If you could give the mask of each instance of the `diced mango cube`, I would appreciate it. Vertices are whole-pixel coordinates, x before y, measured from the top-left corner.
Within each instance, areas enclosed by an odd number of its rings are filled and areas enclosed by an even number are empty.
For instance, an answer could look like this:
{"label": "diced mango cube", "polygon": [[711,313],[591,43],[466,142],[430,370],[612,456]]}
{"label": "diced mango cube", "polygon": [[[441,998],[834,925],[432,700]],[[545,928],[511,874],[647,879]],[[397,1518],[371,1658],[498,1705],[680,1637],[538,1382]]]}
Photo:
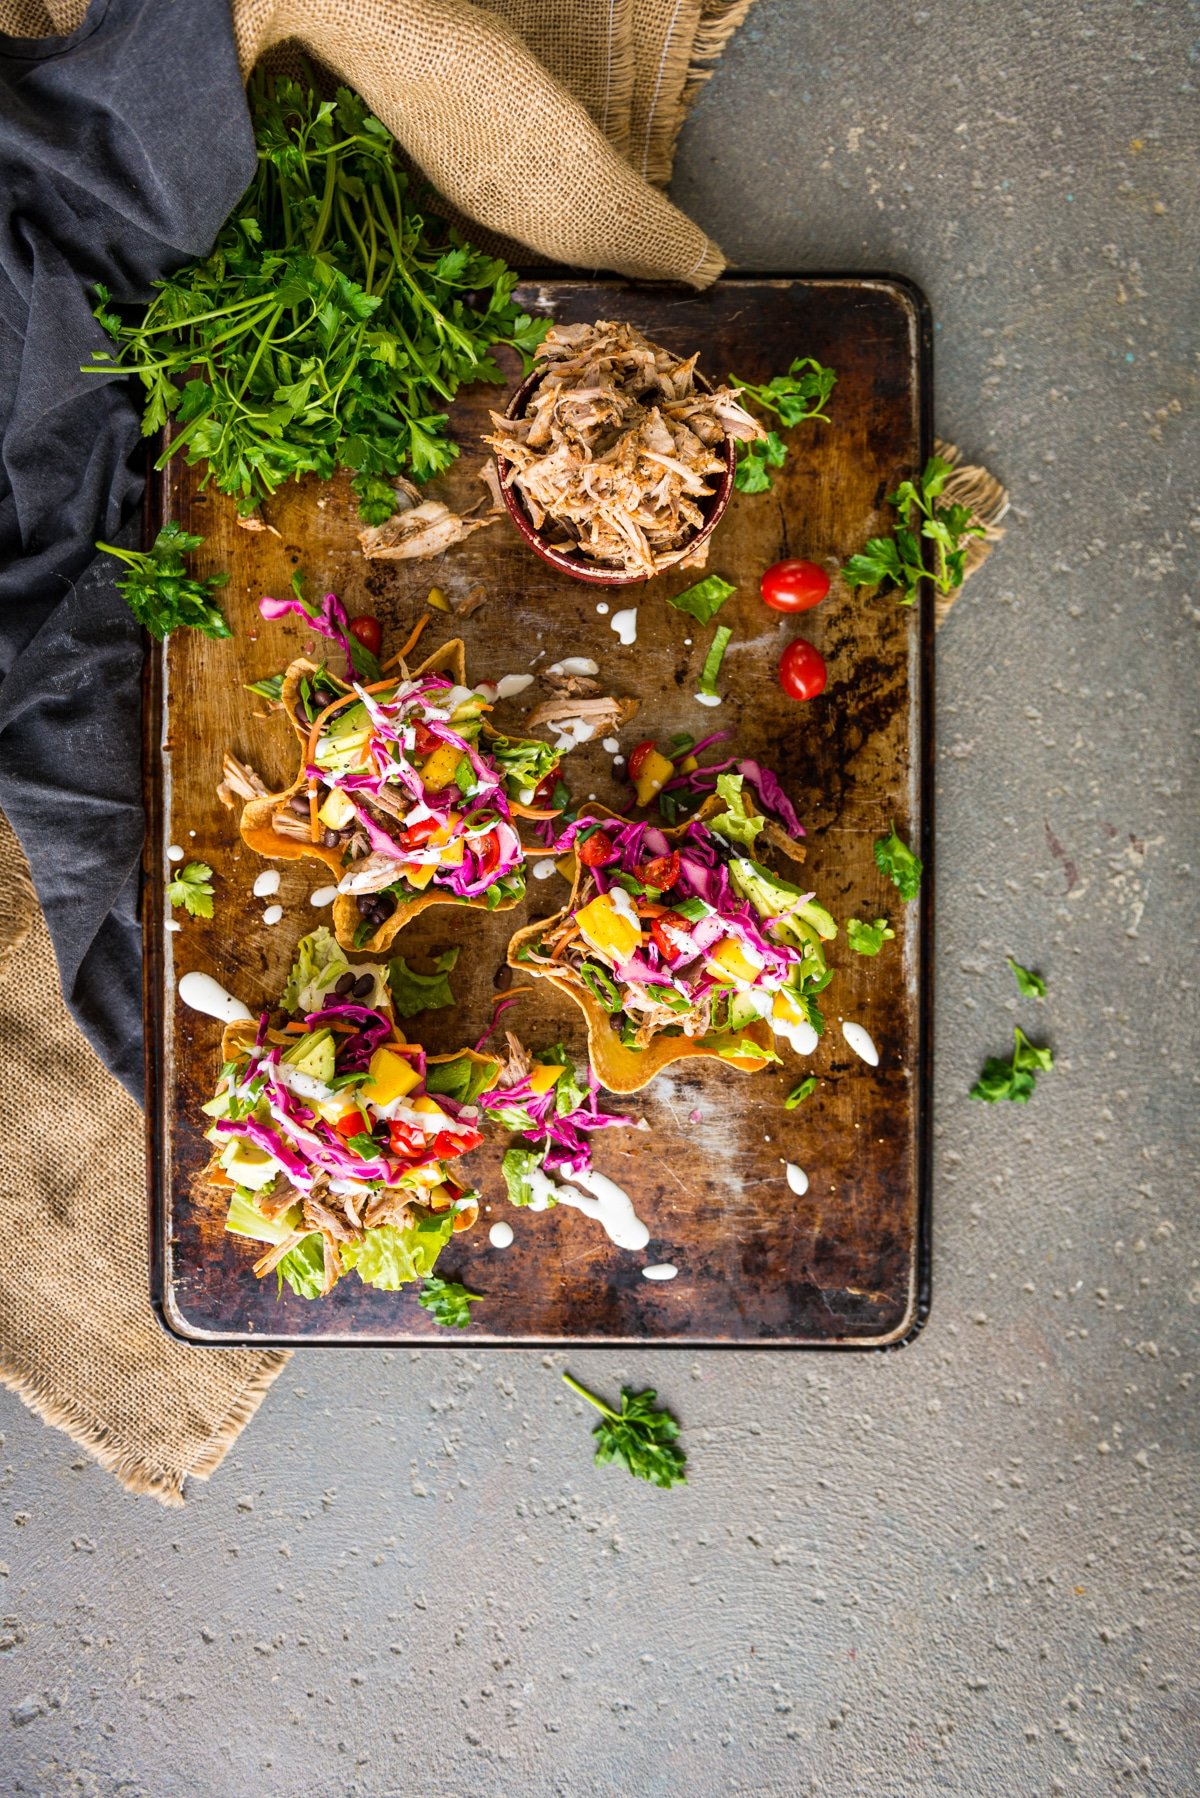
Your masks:
{"label": "diced mango cube", "polygon": [[349,797],[342,789],[335,787],[329,793],[318,812],[319,821],[329,829],[340,830],[355,818],[354,807]]}
{"label": "diced mango cube", "polygon": [[656,749],[651,749],[641,765],[635,782],[637,803],[643,806],[648,804],[675,772],[674,764]]}
{"label": "diced mango cube", "polygon": [[642,943],[642,932],[630,919],[619,912],[609,893],[599,894],[576,913],[576,922],[585,940],[594,948],[613,957],[617,961],[625,961]]}
{"label": "diced mango cube", "polygon": [[406,862],[403,866],[403,873],[405,878],[411,886],[419,890],[425,889],[430,883],[436,870],[436,865],[432,863]]}
{"label": "diced mango cube", "polygon": [[534,1063],[529,1075],[531,1090],[537,1096],[549,1091],[557,1082],[566,1070],[562,1065],[538,1064]]}
{"label": "diced mango cube", "polygon": [[429,1116],[435,1123],[446,1120],[446,1114],[434,1098],[427,1094],[419,1097],[412,1101],[412,1110],[419,1114]]}
{"label": "diced mango cube", "polygon": [[442,743],[430,753],[421,770],[421,778],[426,791],[439,791],[453,784],[462,752],[453,744]]}
{"label": "diced mango cube", "polygon": [[408,1060],[385,1048],[378,1048],[372,1056],[367,1079],[358,1090],[362,1099],[378,1106],[384,1106],[412,1091],[420,1082],[420,1077]]}
{"label": "diced mango cube", "polygon": [[761,964],[751,960],[739,940],[731,936],[724,939],[713,948],[708,959],[709,968],[714,972],[748,984],[753,984],[761,970]]}

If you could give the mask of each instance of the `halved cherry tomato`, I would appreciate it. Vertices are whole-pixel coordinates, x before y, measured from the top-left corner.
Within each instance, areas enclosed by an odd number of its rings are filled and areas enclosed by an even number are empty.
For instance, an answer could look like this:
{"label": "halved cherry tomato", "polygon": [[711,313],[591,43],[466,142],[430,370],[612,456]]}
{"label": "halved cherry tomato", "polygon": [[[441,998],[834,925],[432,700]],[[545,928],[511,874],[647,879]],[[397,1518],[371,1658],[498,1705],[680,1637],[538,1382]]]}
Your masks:
{"label": "halved cherry tomato", "polygon": [[360,1110],[350,1110],[343,1114],[334,1125],[335,1132],[345,1139],[358,1134],[371,1134],[371,1124]]}
{"label": "halved cherry tomato", "polygon": [[779,670],[780,683],[787,697],[800,701],[806,701],[819,695],[826,686],[827,672],[824,658],[814,646],[801,637],[788,644],[783,654]]}
{"label": "halved cherry tomato", "polygon": [[425,817],[404,828],[403,835],[404,846],[408,848],[417,848],[428,842],[439,828],[438,820],[434,817]]}
{"label": "halved cherry tomato", "polygon": [[637,877],[648,886],[664,891],[672,887],[679,878],[680,868],[680,857],[678,851],[673,851],[668,854],[653,858],[646,863],[637,865],[636,870]]}
{"label": "halved cherry tomato", "polygon": [[636,745],[628,757],[627,770],[629,778],[633,781],[637,780],[649,755],[656,747],[653,739],[646,739]]}
{"label": "halved cherry tomato", "polygon": [[576,841],[575,852],[580,863],[588,867],[602,866],[610,860],[613,852],[611,840],[603,830],[596,830],[583,839]]}
{"label": "halved cherry tomato", "polygon": [[674,932],[688,933],[690,928],[688,921],[675,912],[667,911],[660,916],[653,918],[650,925],[652,941],[665,961],[674,961],[686,945],[683,941],[671,940]]}
{"label": "halved cherry tomato", "polygon": [[479,1146],[483,1140],[482,1132],[472,1129],[464,1132],[440,1131],[432,1138],[431,1153],[440,1160],[449,1160],[471,1151]]}
{"label": "halved cherry tomato", "polygon": [[430,1152],[428,1141],[425,1135],[415,1127],[401,1120],[394,1119],[389,1122],[389,1135],[392,1152],[398,1156],[409,1158],[426,1158]]}
{"label": "halved cherry tomato", "polygon": [[349,620],[349,630],[359,643],[373,655],[378,655],[382,642],[382,628],[378,620],[373,615],[359,615]]}
{"label": "halved cherry tomato", "polygon": [[474,842],[475,853],[479,858],[481,876],[490,875],[499,864],[501,857],[500,841],[497,833],[493,830],[483,837]]}
{"label": "halved cherry tomato", "polygon": [[781,613],[801,613],[813,608],[825,598],[830,589],[830,577],[824,569],[812,562],[788,558],[767,569],[761,580],[761,594],[765,604]]}
{"label": "halved cherry tomato", "polygon": [[548,807],[552,804],[554,792],[559,779],[559,773],[556,767],[541,780],[534,789],[532,799],[530,803],[534,808],[543,808]]}
{"label": "halved cherry tomato", "polygon": [[414,726],[415,739],[414,746],[414,752],[421,757],[427,756],[440,746],[441,741],[422,721],[415,721]]}

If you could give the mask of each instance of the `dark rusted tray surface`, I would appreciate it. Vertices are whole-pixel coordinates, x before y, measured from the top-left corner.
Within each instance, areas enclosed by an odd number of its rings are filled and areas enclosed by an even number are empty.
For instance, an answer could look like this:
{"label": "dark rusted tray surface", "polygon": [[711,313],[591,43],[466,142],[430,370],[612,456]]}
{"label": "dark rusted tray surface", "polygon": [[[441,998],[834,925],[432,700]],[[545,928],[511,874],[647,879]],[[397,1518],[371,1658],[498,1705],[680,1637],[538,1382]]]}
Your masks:
{"label": "dark rusted tray surface", "polygon": [[[174,462],[161,480],[160,510],[206,538],[198,565],[232,572],[225,603],[236,635],[220,644],[181,631],[149,659],[147,722],[147,1006],[155,1296],[168,1327],[197,1342],[588,1342],[881,1347],[904,1339],[920,1320],[925,1282],[928,898],[905,908],[874,866],[871,843],[892,821],[929,855],[930,633],[926,612],[849,594],[836,579],[828,601],[799,622],[779,618],[758,599],[759,573],[783,555],[842,560],[886,522],[883,495],[920,462],[928,445],[928,327],[923,300],[905,282],[858,278],[728,280],[702,296],[595,281],[529,283],[523,299],[565,321],[624,316],[683,355],[699,349],[704,373],[763,381],[806,353],[837,369],[830,421],[791,432],[789,462],[768,496],[736,495],[712,543],[708,569],[739,584],[719,616],[735,630],[720,682],[726,703],[706,710],[692,698],[710,633],[664,603],[698,577],[676,569],[644,587],[606,592],[553,574],[502,520],[435,562],[366,564],[357,547],[358,516],[345,484],[294,486],[267,507],[280,537],[237,529],[234,507]],[[483,583],[488,602],[462,625],[435,613],[422,649],[462,631],[472,681],[579,654],[596,658],[606,691],[639,696],[642,708],[624,743],[730,726],[739,747],[778,771],[808,828],[810,883],[838,918],[890,916],[899,936],[873,961],[834,944],[839,974],[823,998],[829,1029],[813,1058],[750,1079],[713,1062],[681,1063],[626,1105],[649,1120],[649,1133],[603,1132],[596,1164],[627,1188],[652,1234],[644,1256],[617,1250],[591,1220],[565,1208],[534,1215],[507,1206],[496,1152],[477,1158],[486,1205],[478,1227],[447,1247],[438,1270],[486,1294],[467,1332],[439,1331],[408,1292],[378,1293],[347,1276],[327,1300],[309,1303],[252,1276],[253,1247],[223,1233],[223,1203],[195,1186],[208,1155],[199,1110],[218,1072],[220,1027],[178,1003],[175,983],[190,968],[210,972],[254,1010],[277,995],[300,935],[322,919],[308,895],[328,880],[320,865],[279,863],[284,921],[266,929],[250,885],[265,865],[244,848],[214,792],[226,746],[281,786],[294,774],[295,750],[282,723],[257,719],[242,684],[276,670],[315,640],[296,622],[264,624],[255,607],[260,593],[282,591],[298,566],[311,584],[382,618],[386,646],[401,642],[435,582],[454,598]],[[562,904],[566,887],[532,879],[526,907],[499,916],[432,907],[395,945],[419,964],[421,951],[462,943],[453,985],[460,1005],[405,1026],[435,1051],[474,1042],[488,1024],[509,932]],[[164,931],[165,848],[174,842],[216,870],[216,917]],[[441,491],[466,508],[477,498],[478,437],[504,390],[476,387],[456,405],[451,423],[465,453]],[[543,984],[508,1018],[534,1048],[560,1037],[582,1060],[582,1016]],[[820,646],[831,670],[826,694],[804,707],[787,701],[774,678],[783,643],[800,632]],[[627,798],[598,742],[572,751],[567,767],[573,792],[618,805]],[[853,1056],[838,1029],[841,1017],[863,1021],[882,1052],[878,1071]],[[597,605],[640,607],[637,645],[623,649]],[[495,714],[513,732],[544,692],[535,686]],[[789,1114],[783,1096],[809,1070],[821,1076],[815,1096]],[[511,1249],[490,1248],[487,1226],[501,1216],[515,1225]],[[645,1281],[641,1266],[668,1260],[680,1269],[668,1284]],[[784,1178],[786,1160],[807,1170],[809,1191],[798,1197]]]}

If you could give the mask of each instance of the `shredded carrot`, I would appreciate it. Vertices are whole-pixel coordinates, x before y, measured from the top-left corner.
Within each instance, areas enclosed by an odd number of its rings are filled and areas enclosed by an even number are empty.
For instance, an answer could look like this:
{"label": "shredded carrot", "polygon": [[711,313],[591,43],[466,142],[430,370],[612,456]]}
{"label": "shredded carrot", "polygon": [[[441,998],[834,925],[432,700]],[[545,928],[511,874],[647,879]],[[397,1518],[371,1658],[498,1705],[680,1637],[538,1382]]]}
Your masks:
{"label": "shredded carrot", "polygon": [[559,959],[571,943],[582,934],[578,929],[572,929],[566,933],[552,951],[550,957],[552,961]]}
{"label": "shredded carrot", "polygon": [[290,1034],[308,1034],[308,1026],[304,1023],[292,1021],[287,1023],[284,1027],[285,1031]]}
{"label": "shredded carrot", "polygon": [[418,641],[425,628],[430,621],[431,615],[427,610],[417,621],[403,647],[381,665],[385,670],[404,662]]}
{"label": "shredded carrot", "polygon": [[509,800],[509,809],[515,815],[532,820],[550,820],[559,816],[563,808],[552,810],[538,810],[525,806],[514,800]]}

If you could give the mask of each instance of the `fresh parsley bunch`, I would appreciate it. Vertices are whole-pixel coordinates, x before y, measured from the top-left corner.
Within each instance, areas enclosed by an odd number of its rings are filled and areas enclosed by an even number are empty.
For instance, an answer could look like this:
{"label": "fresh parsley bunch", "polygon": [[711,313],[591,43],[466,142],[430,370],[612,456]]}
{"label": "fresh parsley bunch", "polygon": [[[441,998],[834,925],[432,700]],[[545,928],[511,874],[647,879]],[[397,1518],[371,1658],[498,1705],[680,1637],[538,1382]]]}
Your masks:
{"label": "fresh parsley bunch", "polygon": [[631,1475],[665,1489],[687,1482],[684,1452],[675,1445],[681,1429],[672,1414],[656,1406],[656,1391],[649,1388],[637,1394],[623,1386],[619,1414],[566,1373],[562,1376],[567,1385],[601,1413],[602,1420],[593,1432],[597,1445],[594,1458],[597,1466],[619,1461]]}
{"label": "fresh parsley bunch", "polygon": [[[896,588],[899,604],[913,605],[921,579],[933,580],[939,593],[948,594],[961,586],[964,577],[967,539],[985,534],[982,526],[973,524],[971,509],[958,503],[940,507],[937,502],[952,471],[950,464],[933,455],[917,481],[905,480],[887,499],[900,514],[893,537],[869,539],[861,552],[848,560],[841,572],[849,587],[878,586],[883,593]],[[923,540],[933,544],[933,567],[925,566]]]}
{"label": "fresh parsley bunch", "polygon": [[231,629],[213,596],[230,578],[225,572],[197,580],[188,574],[184,557],[202,545],[203,537],[187,533],[173,520],[162,526],[150,551],[142,553],[99,542],[94,547],[124,562],[131,571],[114,582],[138,622],[160,642],[173,629],[184,625],[214,639],[231,637]]}
{"label": "fresh parsley bunch", "polygon": [[286,480],[348,469],[363,519],[378,524],[395,510],[394,478],[404,472],[420,483],[443,471],[458,453],[446,435],[447,407],[464,382],[504,380],[490,352],[504,342],[528,359],[549,327],[512,303],[516,273],[423,215],[394,156],[393,137],[347,88],[328,101],[293,81],[258,75],[250,86],[259,171],[210,253],[160,284],[150,307],[129,320],[112,308],[109,291],[98,287],[96,318],[119,347],[115,355],[100,351],[84,372],[134,374],[146,388],[142,433],[152,435],[174,417],[177,427],[157,466],[179,452],[249,513]]}

